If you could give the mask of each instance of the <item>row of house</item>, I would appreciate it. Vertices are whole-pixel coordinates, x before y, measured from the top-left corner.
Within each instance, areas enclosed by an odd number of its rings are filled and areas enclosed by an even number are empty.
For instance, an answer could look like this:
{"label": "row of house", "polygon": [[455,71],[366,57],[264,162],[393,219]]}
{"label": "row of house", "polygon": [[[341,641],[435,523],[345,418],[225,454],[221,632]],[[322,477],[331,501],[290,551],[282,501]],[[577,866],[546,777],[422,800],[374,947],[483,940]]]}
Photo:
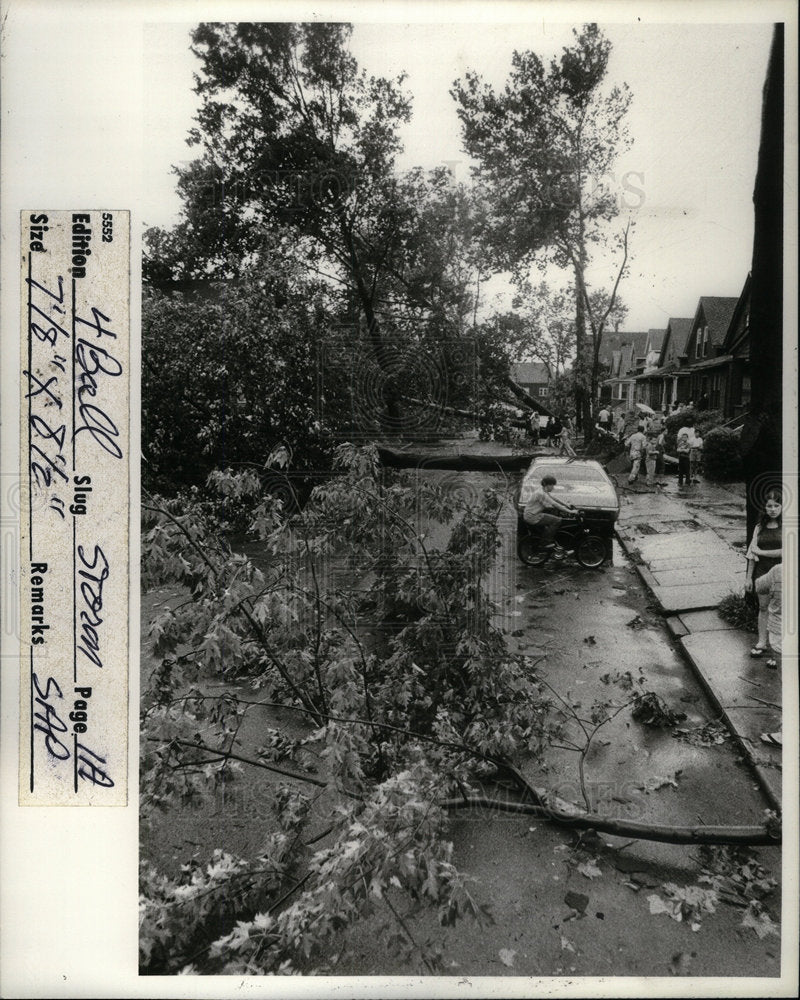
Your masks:
{"label": "row of house", "polygon": [[604,335],[600,356],[601,362],[609,368],[610,375],[601,385],[601,402],[631,409],[637,401],[659,410],[672,403],[696,402],[706,395],[709,409],[721,410],[727,419],[733,419],[748,409],[750,399],[749,344],[750,280],[749,274],[739,297],[702,296],[693,317],[670,318],[665,329]]}

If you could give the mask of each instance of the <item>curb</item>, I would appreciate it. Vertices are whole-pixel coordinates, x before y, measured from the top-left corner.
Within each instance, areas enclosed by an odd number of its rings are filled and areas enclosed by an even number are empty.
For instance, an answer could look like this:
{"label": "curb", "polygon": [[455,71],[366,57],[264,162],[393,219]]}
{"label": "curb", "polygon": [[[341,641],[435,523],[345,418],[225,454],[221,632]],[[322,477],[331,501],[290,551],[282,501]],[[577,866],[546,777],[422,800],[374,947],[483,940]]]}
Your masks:
{"label": "curb", "polygon": [[[633,556],[639,551],[617,530],[615,534],[626,555],[630,558],[641,580],[647,587],[660,610],[669,633],[679,646],[683,655],[708,698],[720,714],[736,741],[754,774],[761,789],[771,806],[780,813],[782,809],[780,796],[775,793],[770,777],[754,756],[749,740],[740,734],[699,665],[689,652],[682,641],[685,636],[690,633],[679,619],[679,613],[667,612],[659,602],[651,583],[654,579],[648,567],[638,562]],[[706,608],[692,609],[692,611],[707,610]]]}

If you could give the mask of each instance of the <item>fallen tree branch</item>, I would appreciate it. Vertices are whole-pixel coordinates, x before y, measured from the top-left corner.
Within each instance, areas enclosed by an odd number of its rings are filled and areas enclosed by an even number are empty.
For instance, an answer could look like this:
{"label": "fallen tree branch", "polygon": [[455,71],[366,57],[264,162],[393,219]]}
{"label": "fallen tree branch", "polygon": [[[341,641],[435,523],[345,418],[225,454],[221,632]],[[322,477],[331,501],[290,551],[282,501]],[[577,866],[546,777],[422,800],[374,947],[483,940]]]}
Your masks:
{"label": "fallen tree branch", "polygon": [[[762,826],[711,826],[681,827],[639,823],[622,818],[606,817],[584,811],[572,803],[553,796],[545,790],[530,786],[518,770],[507,762],[500,765],[513,776],[529,801],[498,800],[487,796],[465,795],[462,788],[460,797],[440,800],[435,804],[446,810],[472,808],[534,816],[544,820],[569,825],[576,829],[591,829],[617,836],[675,844],[724,844],[758,846],[776,846],[781,843],[781,836]],[[331,787],[329,782],[227,751],[225,757],[323,788]],[[175,744],[197,750],[214,751],[203,744],[174,739]],[[352,798],[361,799],[356,793],[341,790]],[[162,742],[151,736],[150,741]]]}
{"label": "fallen tree branch", "polygon": [[502,379],[503,384],[511,391],[516,398],[538,413],[550,417],[555,417],[554,413],[531,396],[508,375]]}
{"label": "fallen tree branch", "polygon": [[[472,808],[535,816],[543,820],[567,824],[576,829],[591,829],[617,836],[674,844],[719,844],[761,846],[778,846],[781,842],[781,835],[771,833],[765,826],[708,826],[684,827],[638,823],[621,818],[605,817],[584,812],[562,800],[550,800],[553,804],[545,806],[507,800],[497,800],[483,796],[470,796],[467,801],[461,798],[448,799],[438,803],[443,809],[450,810]],[[538,790],[542,798],[547,799],[547,792]]]}
{"label": "fallen tree branch", "polygon": [[397,451],[379,444],[377,448],[380,461],[383,466],[394,468],[417,468],[443,470],[495,472],[512,472],[527,469],[535,453],[512,455],[484,455],[463,453],[451,454],[429,454]]}

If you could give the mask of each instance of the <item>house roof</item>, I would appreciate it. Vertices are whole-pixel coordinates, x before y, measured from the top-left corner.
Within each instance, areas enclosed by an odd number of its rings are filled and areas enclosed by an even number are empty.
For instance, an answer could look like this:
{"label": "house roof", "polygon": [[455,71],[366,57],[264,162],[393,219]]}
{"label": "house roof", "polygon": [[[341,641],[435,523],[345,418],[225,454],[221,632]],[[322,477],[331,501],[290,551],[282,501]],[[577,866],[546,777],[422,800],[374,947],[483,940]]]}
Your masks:
{"label": "house roof", "polygon": [[624,375],[635,370],[637,359],[641,358],[644,359],[646,346],[649,334],[646,330],[641,332],[635,332],[627,334],[628,342],[622,347],[622,361],[620,375]]}
{"label": "house roof", "polygon": [[670,342],[673,346],[676,359],[685,353],[694,321],[692,317],[687,318],[671,317],[668,322],[663,341],[659,361],[663,364],[665,360],[665,355]]}
{"label": "house roof", "polygon": [[749,354],[749,344],[745,342],[749,340],[749,311],[751,295],[751,275],[749,272],[733,313],[722,345],[723,350],[738,354]]}
{"label": "house roof", "polygon": [[549,383],[549,377],[546,365],[540,362],[520,362],[512,365],[512,376],[517,383]]}
{"label": "house roof", "polygon": [[643,356],[645,344],[647,340],[648,332],[620,332],[611,333],[604,332],[598,357],[601,363],[608,366],[612,366],[614,354],[627,346],[633,344],[635,348],[635,356]]}
{"label": "house roof", "polygon": [[660,351],[662,347],[666,334],[666,329],[650,329],[648,332],[647,345],[648,351]]}
{"label": "house roof", "polygon": [[728,297],[702,296],[699,301],[697,317],[701,307],[709,330],[709,339],[714,346],[722,344],[740,297]]}

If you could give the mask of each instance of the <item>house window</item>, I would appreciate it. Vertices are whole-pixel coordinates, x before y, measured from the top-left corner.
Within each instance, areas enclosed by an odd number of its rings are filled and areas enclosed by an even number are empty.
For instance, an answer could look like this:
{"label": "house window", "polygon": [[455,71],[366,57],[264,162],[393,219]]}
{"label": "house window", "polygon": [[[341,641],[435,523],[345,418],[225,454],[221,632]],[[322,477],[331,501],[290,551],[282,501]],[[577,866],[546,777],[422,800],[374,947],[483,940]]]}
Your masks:
{"label": "house window", "polygon": [[744,374],[742,376],[740,405],[744,408],[749,408],[751,397],[751,379],[750,375]]}
{"label": "house window", "polygon": [[704,333],[703,346],[703,357],[706,357],[708,355],[709,345],[709,334],[708,327],[705,327]]}
{"label": "house window", "polygon": [[710,404],[710,409],[720,409],[722,406],[722,398],[723,376],[721,373],[713,374],[711,381]]}
{"label": "house window", "polygon": [[700,359],[701,355],[703,329],[699,328],[696,333],[695,350],[695,357]]}
{"label": "house window", "polygon": [[549,395],[549,387],[545,386],[540,386],[538,390],[538,395],[541,397],[545,397]]}

